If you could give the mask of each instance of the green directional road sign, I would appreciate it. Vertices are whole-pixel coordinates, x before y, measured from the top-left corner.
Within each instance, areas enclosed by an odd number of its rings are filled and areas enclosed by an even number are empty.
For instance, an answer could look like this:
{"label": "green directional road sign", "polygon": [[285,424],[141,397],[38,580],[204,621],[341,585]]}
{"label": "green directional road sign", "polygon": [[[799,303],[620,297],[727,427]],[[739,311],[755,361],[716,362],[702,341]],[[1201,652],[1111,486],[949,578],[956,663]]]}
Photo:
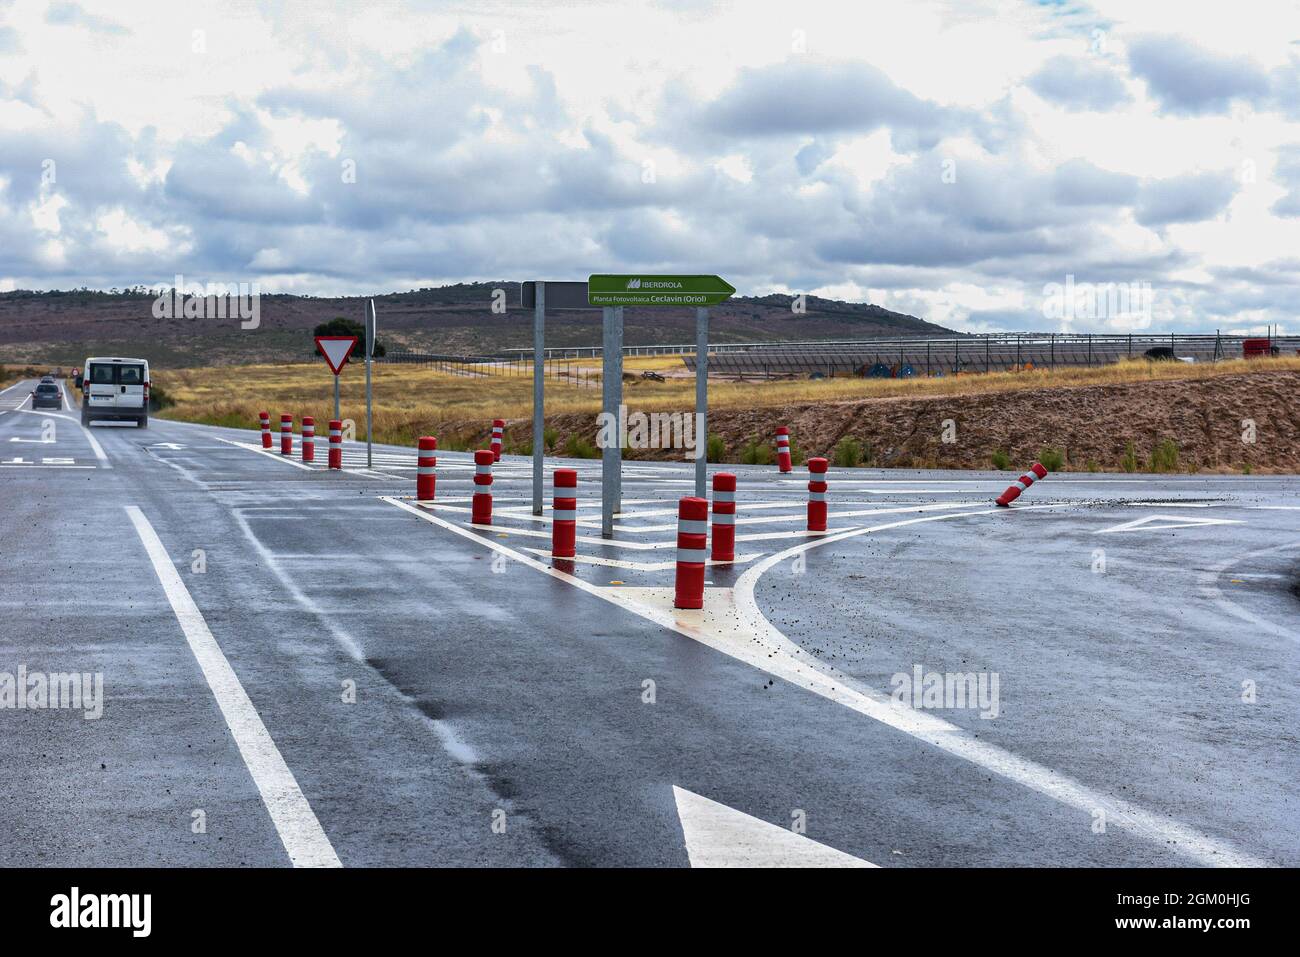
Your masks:
{"label": "green directional road sign", "polygon": [[588,300],[591,306],[661,306],[670,307],[693,306],[702,307],[716,305],[736,293],[736,289],[719,277],[706,275],[590,275],[588,282]]}

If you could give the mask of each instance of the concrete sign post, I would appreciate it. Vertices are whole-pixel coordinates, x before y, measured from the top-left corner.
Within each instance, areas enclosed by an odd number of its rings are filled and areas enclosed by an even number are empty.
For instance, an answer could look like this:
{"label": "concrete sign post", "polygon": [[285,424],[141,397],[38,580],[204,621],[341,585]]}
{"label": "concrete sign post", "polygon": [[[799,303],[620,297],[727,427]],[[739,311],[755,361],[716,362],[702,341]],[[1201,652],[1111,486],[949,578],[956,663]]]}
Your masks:
{"label": "concrete sign post", "polygon": [[602,537],[613,538],[613,515],[621,509],[621,461],[622,421],[619,413],[622,397],[622,360],[623,306],[673,307],[696,306],[697,347],[695,440],[696,444],[695,493],[697,497],[706,498],[707,460],[707,387],[708,307],[723,302],[736,292],[735,288],[716,275],[618,275],[598,274],[588,277],[588,300],[591,305],[604,307],[603,408],[607,422],[618,422],[616,448],[602,449]]}
{"label": "concrete sign post", "polygon": [[534,515],[543,515],[544,474],[543,469],[544,445],[544,386],[545,364],[544,335],[545,312],[548,302],[551,308],[588,310],[594,308],[588,302],[588,287],[586,282],[574,281],[526,281],[521,284],[521,303],[523,308],[534,308],[534,370],[532,511]]}
{"label": "concrete sign post", "polygon": [[613,538],[613,516],[621,510],[621,458],[622,446],[620,409],[622,394],[623,311],[621,307],[603,307],[602,412],[606,423],[615,422],[613,441],[606,441],[601,451],[602,461],[602,538]]}
{"label": "concrete sign post", "polygon": [[696,403],[694,427],[695,451],[695,497],[707,499],[706,488],[707,456],[707,384],[708,328],[709,310],[699,306],[696,310]]}
{"label": "concrete sign post", "polygon": [[533,352],[534,359],[533,380],[532,504],[532,514],[539,516],[543,514],[543,492],[544,470],[543,466],[544,444],[544,380],[545,366],[544,343],[545,303],[545,282],[539,280],[535,285]]}
{"label": "concrete sign post", "polygon": [[[372,468],[372,395],[371,366],[377,329],[377,319],[373,298],[369,302],[366,329],[365,369],[366,377],[366,430],[367,452],[367,468]],[[336,408],[336,418],[338,417]]]}

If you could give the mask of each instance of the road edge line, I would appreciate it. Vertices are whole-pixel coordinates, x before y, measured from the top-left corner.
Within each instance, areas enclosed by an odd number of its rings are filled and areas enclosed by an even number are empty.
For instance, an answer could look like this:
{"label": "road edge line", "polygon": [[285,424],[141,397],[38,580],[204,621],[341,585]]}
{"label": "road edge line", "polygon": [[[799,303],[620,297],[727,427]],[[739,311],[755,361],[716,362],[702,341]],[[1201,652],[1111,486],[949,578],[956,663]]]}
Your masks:
{"label": "road edge line", "polygon": [[294,776],[203,617],[151,523],[137,505],[124,506],[146,552],[190,648],[206,680],[281,841],[294,867],[339,867],[343,866]]}

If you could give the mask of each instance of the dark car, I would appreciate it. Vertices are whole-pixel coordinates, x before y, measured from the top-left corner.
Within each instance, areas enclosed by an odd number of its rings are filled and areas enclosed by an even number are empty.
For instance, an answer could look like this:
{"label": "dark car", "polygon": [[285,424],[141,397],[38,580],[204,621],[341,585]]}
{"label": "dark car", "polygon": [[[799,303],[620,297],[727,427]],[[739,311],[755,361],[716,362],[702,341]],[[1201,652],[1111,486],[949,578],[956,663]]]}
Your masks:
{"label": "dark car", "polygon": [[49,408],[62,409],[63,405],[62,393],[57,385],[53,383],[40,382],[32,394],[32,409]]}

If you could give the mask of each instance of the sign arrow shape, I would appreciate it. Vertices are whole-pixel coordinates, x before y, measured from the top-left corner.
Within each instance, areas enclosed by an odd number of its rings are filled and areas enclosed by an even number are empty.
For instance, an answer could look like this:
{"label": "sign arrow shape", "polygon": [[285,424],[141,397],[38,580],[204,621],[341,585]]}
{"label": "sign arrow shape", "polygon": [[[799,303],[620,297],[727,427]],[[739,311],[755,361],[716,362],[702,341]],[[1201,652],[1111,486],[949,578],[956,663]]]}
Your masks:
{"label": "sign arrow shape", "polygon": [[336,376],[340,373],[343,366],[347,363],[353,348],[358,343],[358,336],[316,336],[315,341],[331,370]]}
{"label": "sign arrow shape", "polygon": [[[1096,531],[1095,534],[1137,531],[1149,531],[1215,525],[1242,524],[1244,520],[1232,520],[1209,518],[1189,518],[1183,515],[1175,516],[1156,514]],[[1150,524],[1157,522],[1163,524]]]}
{"label": "sign arrow shape", "polygon": [[759,819],[674,785],[673,792],[690,863],[693,868],[738,867],[807,867],[872,868],[876,865],[817,842],[780,826]]}

